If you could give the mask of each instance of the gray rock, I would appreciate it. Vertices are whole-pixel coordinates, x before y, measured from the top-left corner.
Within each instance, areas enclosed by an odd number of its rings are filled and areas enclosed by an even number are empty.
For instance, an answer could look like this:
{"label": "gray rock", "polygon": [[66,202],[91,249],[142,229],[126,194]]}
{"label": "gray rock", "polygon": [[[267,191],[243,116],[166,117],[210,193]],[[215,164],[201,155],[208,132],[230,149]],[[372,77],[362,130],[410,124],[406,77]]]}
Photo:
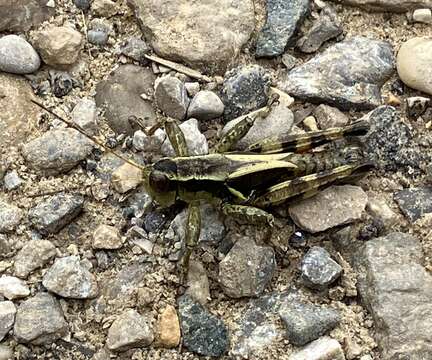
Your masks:
{"label": "gray rock", "polygon": [[356,6],[363,8],[367,10],[376,11],[390,11],[399,13],[403,13],[413,9],[426,8],[432,8],[432,2],[429,0],[333,0],[333,1],[349,5]]}
{"label": "gray rock", "polygon": [[0,279],[0,295],[4,297],[9,300],[13,300],[22,298],[26,297],[30,294],[30,290],[25,282],[13,276],[3,275]]}
{"label": "gray rock", "polygon": [[274,0],[270,0],[266,2],[267,12],[267,19],[264,27],[258,36],[256,54],[257,57],[271,57],[281,55],[284,51],[289,41],[293,36],[309,10],[310,2],[309,0],[296,0],[292,1]]}
{"label": "gray rock", "polygon": [[270,83],[270,79],[263,68],[257,65],[247,65],[235,68],[226,73],[221,91],[221,99],[225,105],[224,116],[226,121],[231,120],[266,105],[268,100],[268,95]]}
{"label": "gray rock", "polygon": [[83,299],[93,298],[97,296],[98,292],[98,288],[95,276],[81,263],[78,256],[70,256],[57,259],[51,267],[45,274],[42,281],[43,286],[48,290],[58,295],[66,298]]}
{"label": "gray rock", "polygon": [[419,188],[410,188],[402,190],[397,192],[394,197],[399,206],[404,214],[408,219],[412,223],[421,218],[423,215],[432,213],[432,187],[421,187]]}
{"label": "gray rock", "polygon": [[97,131],[97,113],[96,104],[94,100],[89,98],[84,98],[79,100],[72,111],[71,116],[74,122],[88,133],[91,134],[95,134]]}
{"label": "gray rock", "polygon": [[409,118],[416,119],[418,118],[425,113],[430,103],[430,99],[426,97],[416,96],[414,97],[410,97],[406,99],[407,108],[406,111]]}
{"label": "gray rock", "polygon": [[121,45],[120,50],[121,54],[125,55],[133,60],[142,64],[146,64],[147,60],[144,56],[150,52],[150,48],[145,41],[141,39],[136,37],[131,37],[133,38],[128,39],[125,43]]}
{"label": "gray rock", "polygon": [[12,171],[7,173],[4,177],[4,180],[3,178],[5,188],[9,191],[14,190],[20,187],[20,186],[23,182],[23,180],[21,179],[15,169]]}
{"label": "gray rock", "polygon": [[230,0],[217,0],[209,2],[198,2],[191,6],[189,0],[128,0],[129,5],[133,8],[145,38],[149,40],[151,46],[157,54],[164,58],[184,63],[194,68],[200,68],[206,71],[215,72],[223,72],[231,62],[235,59],[254,31],[254,5],[252,0],[246,0],[239,2],[234,2]]}
{"label": "gray rock", "polygon": [[91,5],[92,11],[96,16],[109,18],[117,14],[119,9],[118,8],[118,4],[110,0],[93,0],[92,4]]}
{"label": "gray rock", "polygon": [[180,120],[184,119],[190,102],[184,85],[178,78],[171,76],[165,76],[156,82],[155,91],[155,98],[157,106],[161,109],[164,114],[170,117]]}
{"label": "gray rock", "polygon": [[210,296],[209,281],[207,276],[206,271],[203,265],[200,261],[195,260],[191,260],[189,266],[187,276],[187,282],[186,286],[187,288],[185,294],[197,301],[202,305],[204,305],[210,300]]}
{"label": "gray rock", "polygon": [[281,60],[283,64],[287,69],[288,70],[290,70],[296,66],[297,62],[297,58],[292,55],[288,53],[286,53],[282,55]]}
{"label": "gray rock", "polygon": [[432,304],[430,300],[432,295],[432,278],[429,272],[422,266],[423,258],[421,243],[411,235],[402,233],[392,233],[388,235],[368,241],[355,256],[358,273],[358,287],[361,298],[371,314],[375,324],[375,337],[380,347],[383,360],[387,360],[399,358],[420,359],[428,358],[432,352],[432,346],[430,342],[430,329],[432,325]]}
{"label": "gray rock", "polygon": [[186,90],[188,93],[190,97],[194,97],[200,90],[200,86],[199,82],[187,82],[183,85],[185,85]]}
{"label": "gray rock", "polygon": [[13,239],[12,241],[7,238],[9,237],[3,234],[0,234],[0,260],[2,260],[5,258],[10,256],[13,250]]}
{"label": "gray rock", "polygon": [[13,359],[13,352],[12,348],[6,345],[4,345],[0,344],[0,360],[9,360]]}
{"label": "gray rock", "polygon": [[137,151],[141,151],[145,153],[154,153],[156,154],[160,152],[162,145],[166,139],[167,135],[162,129],[158,129],[153,135],[149,136],[145,134],[142,130],[139,130],[134,133],[133,140],[132,144]]}
{"label": "gray rock", "polygon": [[414,22],[418,22],[427,24],[431,24],[432,22],[432,13],[431,9],[417,9],[415,10],[414,10],[412,15],[412,19]]}
{"label": "gray rock", "polygon": [[74,3],[76,7],[84,11],[88,10],[90,7],[91,3],[90,1],[92,0],[73,0]]}
{"label": "gray rock", "polygon": [[97,227],[93,233],[93,238],[92,247],[95,249],[118,249],[122,247],[123,243],[120,232],[116,227],[102,224]]}
{"label": "gray rock", "polygon": [[17,227],[21,221],[23,217],[23,211],[14,205],[10,204],[0,201],[0,233],[9,232],[13,231]]}
{"label": "gray rock", "polygon": [[325,42],[338,36],[343,33],[343,28],[335,10],[332,7],[328,6],[322,10],[318,19],[314,22],[312,26],[297,42],[297,46],[302,52],[307,53],[312,53],[317,51],[323,44]]}
{"label": "gray rock", "polygon": [[37,293],[35,296],[22,302],[19,306],[16,314],[14,328],[14,336],[19,343],[31,343],[36,345],[47,344],[51,344],[58,339],[66,335],[69,330],[59,303],[54,297],[46,293]]}
{"label": "gray rock", "polygon": [[185,295],[178,299],[180,323],[182,334],[183,345],[190,351],[203,356],[213,356],[218,357],[223,355],[228,350],[229,342],[228,331],[222,320],[208,312],[203,306],[193,300],[189,296]]}
{"label": "gray rock", "polygon": [[[13,326],[15,319],[16,309],[14,304],[10,301],[0,301],[0,340],[1,342],[8,333]],[[1,358],[1,349],[0,351],[0,360]]]}
{"label": "gray rock", "polygon": [[195,118],[199,120],[208,120],[216,118],[222,115],[224,110],[224,105],[218,96],[214,92],[204,90],[199,92],[195,95],[190,103],[188,111],[188,118]]}
{"label": "gray rock", "polygon": [[132,348],[143,347],[150,345],[153,341],[154,337],[153,332],[147,320],[135,310],[129,309],[124,312],[114,321],[109,330],[106,345],[109,350],[117,352],[121,351],[125,351]]}
{"label": "gray rock", "polygon": [[338,311],[329,308],[325,308],[315,305],[306,304],[298,302],[293,302],[295,303],[284,304],[279,311],[279,314],[285,325],[287,333],[286,335],[291,344],[298,346],[302,346],[318,338],[334,328],[339,324],[341,316]]}
{"label": "gray rock", "polygon": [[15,35],[7,35],[0,38],[0,71],[16,74],[29,74],[38,70],[40,66],[40,60],[39,56],[32,46],[24,39]]}
{"label": "gray rock", "polygon": [[14,274],[19,277],[25,278],[33,271],[44,266],[46,263],[56,255],[56,248],[50,241],[46,240],[29,240],[23,247],[14,258]]}
{"label": "gray rock", "polygon": [[280,82],[280,88],[295,97],[312,102],[324,102],[342,109],[371,109],[381,104],[380,86],[389,78],[394,69],[394,62],[393,49],[388,42],[360,37],[355,37],[339,43],[330,47],[304,64],[291,70],[286,78]]}
{"label": "gray rock", "polygon": [[70,223],[73,219],[79,215],[83,208],[84,202],[84,198],[80,195],[59,193],[41,202],[29,211],[29,218],[35,228],[44,234],[55,233],[59,232],[64,227]]}
{"label": "gray rock", "polygon": [[342,267],[335,261],[331,258],[329,253],[323,248],[314,246],[304,256],[301,263],[301,277],[305,284],[307,286],[313,289],[324,290],[327,288],[339,278],[342,272]]}
{"label": "gray rock", "polygon": [[337,226],[351,223],[360,219],[365,208],[368,200],[366,193],[359,186],[346,185],[341,186],[332,186],[324,190],[313,197],[303,200],[289,206],[289,212],[291,217],[299,227],[307,231],[313,233],[324,231]]}
{"label": "gray rock", "polygon": [[112,300],[117,298],[120,296],[125,303],[129,299],[135,294],[136,288],[143,286],[145,276],[148,270],[146,268],[143,264],[137,263],[132,263],[124,266],[116,275],[112,280],[106,283],[103,289],[103,293],[104,297],[108,300]]}
{"label": "gray rock", "polygon": [[132,135],[134,131],[128,119],[134,117],[143,119],[144,126],[153,126],[156,122],[156,115],[153,109],[151,101],[144,100],[139,96],[142,94],[152,94],[155,77],[152,70],[133,65],[124,65],[118,67],[106,80],[102,81],[97,85],[95,99],[97,106],[105,111],[105,117],[110,127],[117,133],[125,133]]}
{"label": "gray rock", "polygon": [[316,119],[320,129],[324,130],[329,128],[338,127],[342,127],[348,124],[349,120],[347,116],[337,108],[333,107],[323,104],[321,104],[313,110],[313,114]]}
{"label": "gray rock", "polygon": [[345,360],[345,356],[341,346],[339,342],[329,337],[326,336],[314,341],[299,351],[290,356],[287,360]]}
{"label": "gray rock", "polygon": [[35,169],[51,175],[69,171],[90,154],[93,146],[92,142],[74,129],[63,129],[51,130],[47,132],[40,137],[29,142],[23,146],[22,153],[25,159],[30,166]]}
{"label": "gray rock", "polygon": [[106,31],[99,29],[92,29],[90,30],[89,30],[87,35],[89,43],[99,46],[103,46],[107,44],[109,35]]}
{"label": "gray rock", "polygon": [[248,296],[258,296],[262,294],[271,279],[276,266],[275,254],[271,247],[257,246],[253,240],[246,237],[238,239],[238,240],[225,258],[219,263],[219,280],[225,294],[234,298],[238,298]]}

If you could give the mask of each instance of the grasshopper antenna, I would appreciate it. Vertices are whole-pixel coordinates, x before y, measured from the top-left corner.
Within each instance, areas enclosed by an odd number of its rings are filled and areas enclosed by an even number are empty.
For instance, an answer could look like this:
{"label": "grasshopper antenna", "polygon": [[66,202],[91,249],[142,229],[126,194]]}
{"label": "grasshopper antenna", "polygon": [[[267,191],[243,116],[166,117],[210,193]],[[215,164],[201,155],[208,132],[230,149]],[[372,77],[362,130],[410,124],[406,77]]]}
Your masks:
{"label": "grasshopper antenna", "polygon": [[62,117],[38,101],[33,99],[29,100],[44,110],[72,128],[76,130],[102,148],[106,151],[112,154],[122,160],[130,164],[131,165],[144,170],[144,167],[134,162],[112,150],[107,147],[99,141],[92,136],[87,134],[79,125],[75,124],[68,120]]}

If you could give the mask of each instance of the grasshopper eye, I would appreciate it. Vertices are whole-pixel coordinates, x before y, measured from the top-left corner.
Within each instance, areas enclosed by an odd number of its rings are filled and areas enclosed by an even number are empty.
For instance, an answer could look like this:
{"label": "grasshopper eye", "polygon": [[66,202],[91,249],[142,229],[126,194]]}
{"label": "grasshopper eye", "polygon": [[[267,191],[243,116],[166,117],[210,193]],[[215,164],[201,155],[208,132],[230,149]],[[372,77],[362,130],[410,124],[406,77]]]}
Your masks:
{"label": "grasshopper eye", "polygon": [[159,171],[152,171],[149,178],[149,183],[152,189],[157,192],[161,193],[166,192],[170,190],[170,181],[167,176],[163,173]]}

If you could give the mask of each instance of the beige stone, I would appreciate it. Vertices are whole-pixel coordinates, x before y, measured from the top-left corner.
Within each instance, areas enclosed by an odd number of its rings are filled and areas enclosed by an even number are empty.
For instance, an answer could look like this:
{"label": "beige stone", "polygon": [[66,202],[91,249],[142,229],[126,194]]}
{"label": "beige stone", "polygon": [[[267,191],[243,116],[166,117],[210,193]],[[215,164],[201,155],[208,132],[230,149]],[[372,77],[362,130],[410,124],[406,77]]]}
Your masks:
{"label": "beige stone", "polygon": [[93,234],[93,249],[117,249],[121,248],[123,244],[122,240],[121,235],[118,229],[113,226],[105,225],[103,224],[98,226],[95,230]]}
{"label": "beige stone", "polygon": [[137,167],[132,165],[133,164],[125,163],[119,167],[114,171],[112,175],[111,182],[113,186],[116,191],[122,194],[137,187],[143,181],[143,177],[142,170]]}
{"label": "beige stone", "polygon": [[162,347],[168,348],[172,348],[178,346],[180,339],[181,334],[180,330],[180,326],[178,316],[175,308],[171,305],[167,305],[162,311],[158,319],[158,344]]}

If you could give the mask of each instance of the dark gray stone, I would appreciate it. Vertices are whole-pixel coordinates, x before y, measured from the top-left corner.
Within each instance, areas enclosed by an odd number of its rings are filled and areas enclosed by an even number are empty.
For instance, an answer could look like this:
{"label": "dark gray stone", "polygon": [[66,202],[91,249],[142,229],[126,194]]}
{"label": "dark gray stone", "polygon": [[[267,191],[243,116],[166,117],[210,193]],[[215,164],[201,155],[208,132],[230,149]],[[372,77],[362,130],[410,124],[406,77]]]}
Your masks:
{"label": "dark gray stone", "polygon": [[410,188],[402,190],[396,193],[394,197],[399,206],[404,214],[408,219],[412,223],[421,218],[423,215],[432,213],[432,187],[422,187],[420,188]]}
{"label": "dark gray stone", "polygon": [[74,3],[76,7],[84,11],[89,9],[91,4],[91,1],[89,0],[73,0]]}
{"label": "dark gray stone", "polygon": [[218,357],[223,355],[228,350],[229,342],[228,331],[222,320],[209,312],[200,304],[191,299],[189,296],[185,295],[178,300],[180,323],[182,332],[183,344],[188,350],[203,356],[213,356]]}
{"label": "dark gray stone", "polygon": [[98,29],[92,29],[90,30],[89,30],[87,35],[89,43],[99,46],[103,46],[107,44],[108,39],[109,35],[106,31]]}
{"label": "dark gray stone", "polygon": [[157,82],[155,89],[155,99],[158,106],[165,115],[182,121],[186,115],[190,100],[184,85],[178,78],[171,76],[165,76]]}
{"label": "dark gray stone", "polygon": [[389,42],[361,37],[355,37],[339,43],[330,47],[304,64],[295,68],[289,72],[285,79],[280,82],[281,89],[298,98],[312,102],[325,102],[343,109],[370,109],[380,105],[381,101],[380,87],[390,76],[394,70],[394,59],[393,50]]}
{"label": "dark gray stone", "polygon": [[328,288],[334,281],[338,279],[342,272],[342,267],[330,257],[330,254],[323,248],[315,246],[310,249],[305,255],[302,260],[301,267],[301,277],[305,284],[307,286],[313,289],[324,290]]}
{"label": "dark gray stone", "polygon": [[32,73],[38,70],[41,63],[39,55],[29,43],[24,39],[15,35],[7,35],[0,38],[0,71],[16,74],[27,74]]}
{"label": "dark gray stone", "polygon": [[121,54],[122,54],[140,63],[140,64],[144,64],[148,61],[144,56],[150,52],[150,48],[145,41],[139,38],[133,37],[128,39],[125,43],[121,45],[120,50]]}
{"label": "dark gray stone", "polygon": [[271,57],[280,55],[283,53],[288,42],[292,38],[303,19],[309,10],[310,3],[309,0],[294,0],[290,1],[280,0],[269,0],[266,2],[267,6],[267,19],[264,27],[258,36],[256,54],[257,57]]}
{"label": "dark gray stone", "polygon": [[71,76],[71,75],[66,72],[60,71],[50,71],[50,79],[51,87],[52,91],[55,96],[60,98],[65,96],[70,93],[76,84],[75,80]]}
{"label": "dark gray stone", "polygon": [[221,92],[221,99],[225,106],[224,115],[226,121],[231,120],[266,105],[268,100],[268,93],[270,85],[270,79],[263,68],[257,65],[247,65],[238,67],[226,73]]}
{"label": "dark gray stone", "polygon": [[29,218],[35,228],[44,234],[57,233],[65,226],[69,224],[73,219],[79,215],[83,208],[84,203],[84,199],[81,195],[67,194],[61,193],[50,197],[37,205],[29,211]]}

